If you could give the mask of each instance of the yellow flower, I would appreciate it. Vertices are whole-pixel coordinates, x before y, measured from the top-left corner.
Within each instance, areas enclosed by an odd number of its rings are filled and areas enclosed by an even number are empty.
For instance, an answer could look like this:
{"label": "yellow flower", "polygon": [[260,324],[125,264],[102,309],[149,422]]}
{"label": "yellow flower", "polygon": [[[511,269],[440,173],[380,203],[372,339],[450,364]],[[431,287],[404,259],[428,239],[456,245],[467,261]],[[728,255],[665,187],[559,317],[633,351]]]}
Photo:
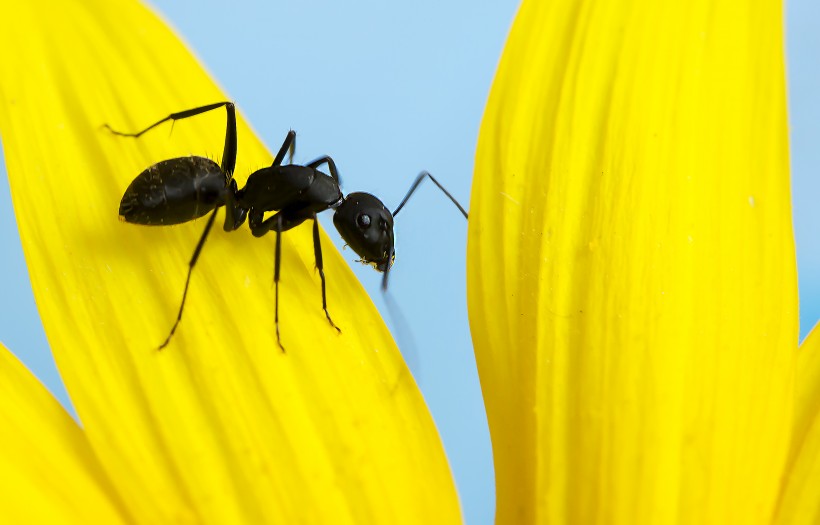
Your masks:
{"label": "yellow flower", "polygon": [[[136,140],[114,136],[101,127],[105,122],[124,130],[135,130],[166,113],[227,99],[173,35],[147,9],[128,0],[75,0],[60,2],[19,2],[6,5],[0,25],[4,59],[0,65],[0,128],[18,224],[38,307],[57,363],[83,426],[79,427],[5,350],[0,351],[0,410],[4,431],[0,436],[3,521],[14,523],[69,521],[84,523],[405,523],[461,521],[457,498],[437,432],[421,397],[373,305],[324,235],[328,296],[347,298],[343,308],[332,309],[334,320],[345,331],[340,337],[328,324],[321,307],[310,226],[283,235],[282,337],[289,354],[278,351],[273,324],[273,236],[255,241],[246,227],[229,235],[213,232],[194,271],[183,323],[168,348],[157,352],[178,306],[187,265],[204,220],[169,228],[146,228],[117,221],[117,205],[124,189],[135,175],[160,160],[202,152],[202,144],[222,144],[225,111],[176,124],[172,136],[159,130]],[[249,173],[272,162],[271,155],[240,120],[237,177],[241,185]]]}
{"label": "yellow flower", "polygon": [[775,0],[687,1],[607,0],[593,2],[525,0],[505,48],[481,127],[469,227],[468,289],[471,325],[495,454],[498,523],[812,523],[818,521],[820,364],[816,334],[798,353],[796,274],[791,220],[781,1]]}
{"label": "yellow flower", "polygon": [[[791,224],[781,2],[774,0],[602,0],[594,2],[524,0],[507,44],[482,124],[470,221],[468,282],[471,324],[494,446],[499,523],[812,523],[820,519],[820,335],[814,333],[798,351],[796,276]],[[103,122],[137,130],[150,115],[225,99],[176,41],[147,11],[124,0],[95,2],[90,10],[76,0],[51,7],[47,18],[26,3],[9,9],[0,38],[13,53],[0,66],[0,124],[21,233],[36,296],[55,356],[84,427],[80,429],[7,353],[0,353],[0,417],[11,432],[0,434],[4,510],[11,521],[206,522],[450,523],[460,520],[455,493],[435,430],[413,383],[371,305],[336,253],[327,249],[330,294],[352,298],[334,317],[346,333],[338,338],[318,309],[309,229],[284,236],[283,263],[289,274],[280,299],[288,305],[286,357],[276,350],[271,317],[271,243],[252,242],[247,231],[212,237],[196,270],[183,326],[166,352],[153,350],[178,303],[180,278],[202,222],[154,230],[114,222],[115,204],[129,178],[150,164],[220,140],[206,132],[224,126],[222,114],[207,116],[201,125],[177,125],[172,141],[160,133],[133,141],[111,136],[99,128]],[[241,122],[238,178],[270,162],[270,156]],[[115,36],[122,19],[140,30]]]}

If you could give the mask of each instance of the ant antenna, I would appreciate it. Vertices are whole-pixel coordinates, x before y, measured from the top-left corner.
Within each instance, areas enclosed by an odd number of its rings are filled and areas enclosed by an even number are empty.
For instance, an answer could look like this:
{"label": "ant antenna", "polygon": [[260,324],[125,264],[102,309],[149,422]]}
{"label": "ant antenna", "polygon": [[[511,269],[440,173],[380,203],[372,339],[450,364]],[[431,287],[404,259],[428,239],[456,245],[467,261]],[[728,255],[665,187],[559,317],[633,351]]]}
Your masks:
{"label": "ant antenna", "polygon": [[[425,177],[429,177],[433,182],[450,200],[459,210],[467,220],[468,218],[468,213],[448,191],[426,170],[419,174],[411,186],[408,192],[392,214],[394,218],[403,207],[421,183]],[[388,264],[383,276],[382,285],[382,290],[386,292],[388,283],[389,269],[390,271],[395,253],[392,249],[388,259]]]}
{"label": "ant antenna", "polygon": [[388,280],[389,272],[392,266],[395,255],[395,250],[391,248],[390,252],[388,255],[388,261],[387,265],[383,274],[382,285],[382,291],[386,293],[388,288]]}
{"label": "ant antenna", "polygon": [[404,198],[392,214],[395,217],[405,204],[420,184],[425,177],[429,177],[438,188],[448,197],[464,216],[468,220],[468,213],[464,209],[450,193],[428,172],[425,170],[420,173],[417,177]]}

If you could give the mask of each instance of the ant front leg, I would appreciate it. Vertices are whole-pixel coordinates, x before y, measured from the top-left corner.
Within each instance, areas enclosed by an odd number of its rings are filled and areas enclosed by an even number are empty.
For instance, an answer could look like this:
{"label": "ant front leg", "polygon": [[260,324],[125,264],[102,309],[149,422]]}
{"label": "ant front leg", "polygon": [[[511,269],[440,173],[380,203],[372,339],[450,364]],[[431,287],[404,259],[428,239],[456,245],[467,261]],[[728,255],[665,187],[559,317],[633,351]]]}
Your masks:
{"label": "ant front leg", "polygon": [[287,231],[297,226],[312,216],[311,215],[303,216],[296,215],[292,216],[284,211],[280,211],[270,218],[263,220],[263,212],[252,209],[248,215],[249,224],[252,234],[256,237],[261,237],[270,231],[283,232]]}
{"label": "ant front leg", "polygon": [[313,238],[315,261],[316,267],[319,272],[321,280],[322,302],[322,307],[331,326],[341,333],[341,330],[332,320],[327,309],[326,292],[326,284],[325,275],[323,269],[323,260],[320,242],[319,225],[315,212],[313,215]]}
{"label": "ant front leg", "polygon": [[325,155],[314,160],[305,166],[316,169],[322,164],[327,163],[331,176],[335,181],[337,186],[341,186],[341,183],[337,168],[332,158],[327,155]]}

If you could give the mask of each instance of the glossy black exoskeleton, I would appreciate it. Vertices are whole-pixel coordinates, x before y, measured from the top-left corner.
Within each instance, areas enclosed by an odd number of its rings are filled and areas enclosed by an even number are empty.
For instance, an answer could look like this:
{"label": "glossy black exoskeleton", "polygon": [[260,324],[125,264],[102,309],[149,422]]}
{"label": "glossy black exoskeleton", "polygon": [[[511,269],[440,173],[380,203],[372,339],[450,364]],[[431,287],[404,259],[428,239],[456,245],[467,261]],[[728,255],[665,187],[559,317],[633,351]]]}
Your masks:
{"label": "glossy black exoskeleton", "polygon": [[[215,220],[217,210],[224,205],[226,213],[223,229],[228,232],[238,229],[247,218],[253,236],[259,237],[272,230],[276,233],[274,277],[275,287],[275,319],[277,342],[284,352],[279,333],[278,299],[281,253],[281,234],[309,219],[313,220],[314,256],[321,280],[322,307],[330,324],[339,331],[327,311],[326,290],[318,225],[316,214],[331,208],[335,209],[334,224],[345,242],[361,257],[361,261],[384,273],[382,287],[386,290],[389,271],[395,258],[393,227],[395,217],[425,177],[429,177],[459,209],[466,219],[468,214],[452,196],[426,171],[421,172],[396,210],[392,214],[377,197],[367,193],[356,192],[344,197],[341,192],[337,168],[331,157],[323,156],[305,165],[283,164],[284,156],[295,148],[295,132],[290,130],[271,166],[256,171],[250,175],[244,188],[239,189],[233,177],[237,152],[235,105],[229,102],[220,102],[171,114],[137,133],[118,132],[105,125],[112,133],[123,136],[138,137],[164,122],[180,120],[223,107],[227,110],[226,136],[221,166],[204,157],[192,156],[169,159],[153,165],[138,175],[125,191],[119,209],[120,220],[143,225],[169,225],[183,223],[211,213],[190,261],[183,295],[176,320],[160,349],[169,343],[181,319],[192,271]],[[317,169],[327,163],[329,175]],[[265,220],[264,213],[277,212]]]}

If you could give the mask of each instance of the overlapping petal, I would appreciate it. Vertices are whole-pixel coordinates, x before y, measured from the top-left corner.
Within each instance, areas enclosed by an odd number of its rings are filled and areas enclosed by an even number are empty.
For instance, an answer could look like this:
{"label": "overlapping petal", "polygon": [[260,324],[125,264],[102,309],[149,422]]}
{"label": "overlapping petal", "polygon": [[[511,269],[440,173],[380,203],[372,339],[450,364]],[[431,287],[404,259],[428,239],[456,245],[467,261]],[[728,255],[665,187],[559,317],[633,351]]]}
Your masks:
{"label": "overlapping petal", "polygon": [[0,344],[0,426],[3,430],[0,434],[0,499],[2,506],[3,521],[10,523],[128,523],[127,517],[118,502],[119,498],[100,467],[84,433],[72,418],[20,362]]}
{"label": "overlapping petal", "polygon": [[796,380],[796,401],[789,459],[783,481],[775,522],[781,524],[808,524],[817,523],[820,518],[820,500],[817,489],[820,485],[820,333],[816,326],[800,347],[798,356]]}
{"label": "overlapping petal", "polygon": [[[19,2],[6,6],[0,27],[4,60],[0,62],[0,126],[16,214],[37,304],[59,368],[84,427],[85,436],[128,517],[139,522],[415,523],[459,521],[458,503],[440,441],[420,395],[374,307],[332,245],[323,234],[329,307],[343,333],[339,336],[323,317],[309,225],[284,235],[281,324],[287,355],[278,351],[273,326],[273,237],[255,240],[246,229],[231,234],[215,231],[206,245],[193,276],[184,319],[173,341],[162,353],[157,351],[176,313],[189,260],[205,221],[165,228],[141,227],[117,222],[117,209],[123,190],[137,173],[159,160],[191,154],[219,157],[224,135],[224,113],[219,112],[156,131],[136,140],[113,136],[101,127],[104,122],[123,130],[136,130],[172,112],[226,99],[170,31],[143,7],[126,0],[69,1],[61,2]],[[237,174],[240,185],[251,171],[269,164],[273,158],[240,120]]]}
{"label": "overlapping petal", "polygon": [[790,207],[781,3],[777,0],[695,1],[606,0],[593,2],[524,0],[506,47],[481,127],[470,218],[468,281],[470,317],[495,454],[499,523],[755,523],[768,521],[774,511],[790,438],[797,336],[796,278]]}

